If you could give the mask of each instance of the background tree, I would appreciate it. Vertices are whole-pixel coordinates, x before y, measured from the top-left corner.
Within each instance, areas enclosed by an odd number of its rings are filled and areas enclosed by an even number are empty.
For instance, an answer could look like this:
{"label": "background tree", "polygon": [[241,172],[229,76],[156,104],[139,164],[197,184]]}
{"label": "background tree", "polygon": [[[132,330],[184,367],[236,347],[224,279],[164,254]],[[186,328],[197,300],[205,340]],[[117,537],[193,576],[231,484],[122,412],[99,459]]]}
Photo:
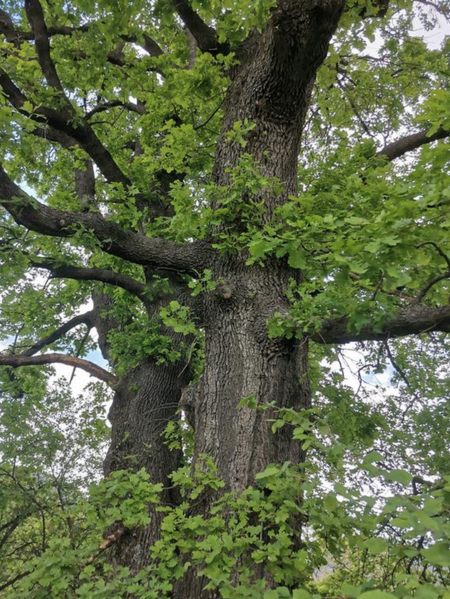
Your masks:
{"label": "background tree", "polygon": [[[111,503],[92,531],[112,525],[102,549],[115,569],[96,572],[101,580],[112,578],[106,593],[151,593],[140,596],[207,597],[284,596],[305,582],[327,552],[348,556],[348,539],[360,507],[349,499],[348,518],[343,518],[335,492],[319,501],[320,469],[345,488],[349,473],[340,469],[360,462],[383,430],[391,450],[406,440],[401,414],[390,402],[389,418],[352,399],[333,374],[333,392],[324,382],[324,358],[332,359],[342,344],[378,341],[377,347],[365,346],[376,371],[391,362],[397,377],[423,401],[420,377],[406,365],[405,345],[397,338],[423,334],[415,348],[433,347],[450,328],[448,236],[449,78],[448,43],[438,52],[410,34],[421,6],[425,26],[433,24],[433,15],[448,15],[448,3],[293,0],[218,3],[214,2],[44,2],[7,2],[0,12],[1,52],[1,141],[0,200],[2,207],[3,335],[15,343],[3,356],[6,398],[20,403],[28,392],[12,368],[62,363],[83,369],[113,389],[110,444],[104,474],[116,473],[98,495]],[[93,595],[92,545],[87,544],[70,566],[91,568],[66,580],[58,569],[62,596]],[[372,450],[362,463],[373,474],[399,485],[412,475],[382,460],[387,457]],[[405,411],[432,427],[435,441],[439,438],[432,413],[443,389],[433,382],[428,417],[414,407]],[[448,538],[437,535],[437,560],[430,565],[448,567]],[[180,409],[194,439],[166,441],[167,422],[184,437]],[[423,455],[416,468],[443,477],[442,448],[433,467]],[[107,370],[86,358],[96,342],[109,366]],[[28,588],[48,597],[38,566]],[[213,548],[229,534],[231,549],[214,562]],[[361,534],[385,531],[372,513]],[[413,496],[433,484],[417,474]],[[438,517],[447,510],[440,498],[426,517]],[[409,520],[420,539],[410,551],[432,550]],[[121,587],[128,576],[141,576],[137,588]],[[125,484],[122,470],[131,469],[134,490]],[[49,370],[32,370],[42,385]],[[397,439],[387,433],[393,422],[401,432]],[[403,467],[408,454],[395,456]],[[327,524],[322,506],[333,514]]]}

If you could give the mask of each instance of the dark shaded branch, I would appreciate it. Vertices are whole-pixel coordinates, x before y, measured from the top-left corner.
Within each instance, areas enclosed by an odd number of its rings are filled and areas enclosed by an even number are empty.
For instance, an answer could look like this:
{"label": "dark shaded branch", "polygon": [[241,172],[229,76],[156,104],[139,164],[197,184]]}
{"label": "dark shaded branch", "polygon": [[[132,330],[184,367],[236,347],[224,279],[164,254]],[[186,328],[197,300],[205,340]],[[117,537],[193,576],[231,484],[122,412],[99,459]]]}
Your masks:
{"label": "dark shaded branch", "polygon": [[390,161],[391,161],[421,147],[423,145],[442,139],[444,139],[450,136],[450,131],[441,128],[430,136],[426,130],[415,133],[404,137],[384,147],[378,154],[380,156],[384,156]]}
{"label": "dark shaded branch", "polygon": [[432,287],[439,282],[445,279],[450,279],[450,259],[444,251],[440,247],[438,244],[432,241],[426,241],[415,246],[418,248],[429,245],[435,248],[439,254],[445,261],[448,268],[446,272],[442,274],[438,275],[434,277],[420,290],[415,299],[416,304],[421,302],[421,301]]}
{"label": "dark shaded branch", "polygon": [[0,8],[0,33],[3,34],[8,42],[13,44],[17,47],[21,46],[20,45],[20,37],[17,31],[15,30],[13,22],[9,14]]}
{"label": "dark shaded branch", "polygon": [[37,54],[39,64],[46,80],[50,86],[59,91],[62,95],[67,103],[62,85],[58,75],[53,61],[51,55],[50,44],[42,7],[39,0],[25,0],[25,9],[27,17],[33,32]]}
{"label": "dark shaded branch", "polygon": [[[16,44],[25,41],[32,41],[36,39],[35,31],[26,31],[16,30],[10,16],[4,11],[0,9],[0,33],[3,33],[8,41]],[[118,36],[125,42],[137,44],[150,55],[156,57],[161,56],[164,52],[157,42],[151,38],[148,34],[144,33],[141,40],[137,35],[127,35],[123,34]],[[86,33],[96,23],[92,22],[81,25],[75,27],[62,25],[46,27],[46,33],[47,39],[58,35],[63,36],[70,36],[78,32]]]}
{"label": "dark shaded branch", "polygon": [[42,139],[51,141],[55,142],[59,144],[63,147],[67,149],[71,147],[79,145],[75,139],[64,133],[45,125],[42,127],[36,127],[30,131],[31,134]]}
{"label": "dark shaded branch", "polygon": [[82,123],[71,121],[66,114],[59,111],[41,106],[35,107],[33,113],[29,113],[22,108],[28,99],[15,84],[4,70],[0,68],[0,85],[7,99],[16,110],[28,118],[40,124],[47,124],[51,129],[59,132],[54,136],[69,142],[68,138],[72,138],[81,146],[97,165],[100,171],[108,182],[114,182],[129,186],[131,182],[118,166],[109,152],[96,136],[92,128],[86,122]]}
{"label": "dark shaded branch", "polygon": [[446,279],[450,279],[450,270],[445,273],[436,276],[429,281],[420,291],[416,297],[415,300],[416,303],[420,303],[421,301],[426,295],[434,285],[441,281]]}
{"label": "dark shaded branch", "polygon": [[20,355],[26,357],[32,356],[43,348],[53,343],[58,340],[71,330],[81,324],[86,324],[90,329],[93,325],[93,310],[88,312],[74,317],[62,325],[51,334],[43,338],[34,344],[28,349],[22,352]]}
{"label": "dark shaded branch", "polygon": [[138,38],[138,36],[134,35],[122,35],[120,36],[124,41],[136,44],[146,51],[150,56],[156,57],[160,56],[164,54],[164,52],[157,42],[148,35],[144,33],[142,37],[142,43]]}
{"label": "dark shaded branch", "polygon": [[414,305],[409,307],[395,317],[387,320],[381,328],[368,324],[363,326],[360,331],[351,331],[348,327],[348,318],[344,317],[324,321],[320,330],[309,337],[314,341],[323,344],[339,344],[362,341],[375,340],[384,340],[392,338],[419,334],[433,331],[450,332],[450,306],[434,307],[419,305]]}
{"label": "dark shaded branch", "polygon": [[420,248],[429,245],[435,248],[436,250],[439,254],[445,261],[450,271],[450,259],[447,255],[437,243],[432,241],[424,241],[426,242],[419,243],[416,247],[416,248]]}
{"label": "dark shaded branch", "polygon": [[63,211],[51,208],[30,197],[15,184],[0,165],[0,203],[11,215],[16,223],[41,234],[56,237],[70,237],[80,230],[90,231],[96,238],[105,252],[137,264],[155,267],[174,269],[178,271],[195,273],[209,264],[215,253],[207,242],[198,242],[183,244],[157,238],[149,238],[132,231],[126,231],[115,223],[108,220],[98,213],[84,213]]}
{"label": "dark shaded branch", "polygon": [[50,353],[36,356],[8,355],[0,355],[0,366],[10,366],[15,368],[25,366],[46,365],[58,363],[82,369],[102,381],[106,383],[113,389],[118,382],[118,380],[114,375],[90,361],[65,354]]}
{"label": "dark shaded branch", "polygon": [[26,576],[30,573],[28,569],[18,574],[1,585],[0,586],[0,592],[6,589]]}
{"label": "dark shaded branch", "polygon": [[125,108],[130,111],[135,112],[140,115],[142,115],[146,113],[145,107],[141,104],[135,104],[131,102],[124,102],[117,100],[103,103],[96,106],[88,112],[86,114],[84,118],[87,120],[91,118],[95,114],[103,112],[115,107],[121,107]]}
{"label": "dark shaded branch", "polygon": [[173,0],[173,6],[186,27],[194,37],[198,45],[199,49],[203,52],[208,52],[213,55],[222,54],[228,54],[230,50],[229,45],[225,43],[219,43],[217,34],[215,29],[206,24],[191,6],[189,0]]}
{"label": "dark shaded branch", "polygon": [[99,281],[114,286],[120,287],[141,298],[145,298],[145,295],[148,290],[144,284],[130,277],[106,269],[77,267],[65,265],[66,266],[58,266],[50,261],[43,260],[42,262],[38,261],[33,262],[32,266],[36,268],[40,268],[51,271],[51,278],[65,278],[77,280],[94,281]]}

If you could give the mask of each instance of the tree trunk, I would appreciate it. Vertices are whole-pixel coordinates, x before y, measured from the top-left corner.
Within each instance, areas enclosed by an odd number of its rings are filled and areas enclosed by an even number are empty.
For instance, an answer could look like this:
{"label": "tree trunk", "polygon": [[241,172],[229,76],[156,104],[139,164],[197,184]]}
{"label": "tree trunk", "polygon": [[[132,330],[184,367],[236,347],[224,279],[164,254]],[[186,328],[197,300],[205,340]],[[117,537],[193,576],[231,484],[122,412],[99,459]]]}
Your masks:
{"label": "tree trunk", "polygon": [[[241,253],[233,256],[218,257],[213,273],[214,279],[222,281],[214,293],[205,294],[201,318],[206,340],[204,372],[196,386],[184,389],[182,405],[194,427],[195,443],[193,466],[203,453],[212,457],[228,490],[241,491],[253,482],[256,474],[270,463],[297,462],[301,459],[299,445],[293,442],[287,426],[272,434],[270,421],[276,408],[285,407],[301,408],[310,406],[306,341],[268,338],[267,321],[274,313],[288,311],[286,292],[291,278],[298,280],[300,274],[282,261],[268,262],[265,267],[244,265],[248,256]],[[263,201],[265,209],[261,225],[273,217],[275,209],[297,192],[297,164],[302,131],[317,70],[325,58],[330,40],[344,7],[344,0],[280,0],[265,29],[250,36],[238,53],[239,65],[234,69],[224,108],[223,130],[217,146],[214,174],[215,182],[222,187],[230,185],[230,172],[244,154],[251,154],[256,168],[266,177],[278,179],[284,187],[281,193],[260,191],[248,201]],[[187,387],[186,372],[180,376],[183,364],[165,368],[148,362],[124,379],[117,390],[110,415],[112,426],[112,442],[105,471],[130,466],[147,468],[155,482],[167,482],[168,475],[176,468],[179,456],[168,451],[159,435],[165,421],[174,417],[183,387]],[[148,558],[147,548],[158,536],[159,522],[156,518],[149,530],[138,533],[120,551],[119,562],[138,570]],[[201,590],[205,583],[192,568],[173,592],[176,599],[209,599],[219,595]],[[245,147],[229,140],[227,134],[235,122],[246,120],[254,126],[247,138]],[[273,402],[275,409],[263,411],[237,406],[243,399],[252,395],[259,404]],[[208,516],[207,498],[198,509]],[[167,496],[164,500],[172,502],[177,498]]]}

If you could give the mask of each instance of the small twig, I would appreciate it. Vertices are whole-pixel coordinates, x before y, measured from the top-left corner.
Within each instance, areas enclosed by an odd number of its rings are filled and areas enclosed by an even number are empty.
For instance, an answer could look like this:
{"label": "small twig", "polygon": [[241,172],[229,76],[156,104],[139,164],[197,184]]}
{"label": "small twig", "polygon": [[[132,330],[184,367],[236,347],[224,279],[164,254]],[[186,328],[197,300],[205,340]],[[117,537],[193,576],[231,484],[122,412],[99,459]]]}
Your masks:
{"label": "small twig", "polygon": [[432,241],[426,241],[416,245],[417,249],[422,247],[426,245],[430,245],[434,247],[443,258],[446,262],[449,269],[450,271],[450,259],[446,253],[442,250],[438,244]]}
{"label": "small twig", "polygon": [[416,248],[420,248],[426,245],[430,245],[434,247],[439,254],[445,261],[449,269],[444,274],[437,275],[430,280],[419,292],[416,297],[414,301],[415,304],[419,304],[429,291],[434,285],[442,280],[450,278],[450,259],[446,253],[442,250],[438,244],[432,241],[426,241],[416,245]]}

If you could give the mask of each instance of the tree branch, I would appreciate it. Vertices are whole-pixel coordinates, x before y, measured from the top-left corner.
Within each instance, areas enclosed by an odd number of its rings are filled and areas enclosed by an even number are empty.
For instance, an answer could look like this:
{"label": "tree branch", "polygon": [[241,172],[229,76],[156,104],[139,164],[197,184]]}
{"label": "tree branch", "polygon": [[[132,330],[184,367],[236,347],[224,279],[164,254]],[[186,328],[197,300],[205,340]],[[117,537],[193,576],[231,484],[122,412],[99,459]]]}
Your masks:
{"label": "tree branch", "polygon": [[125,108],[130,111],[135,112],[140,115],[144,115],[146,111],[144,105],[140,104],[135,104],[131,102],[123,102],[118,100],[114,100],[100,104],[96,106],[88,112],[87,112],[85,116],[85,120],[89,120],[95,114],[103,112],[115,107],[121,107]]}
{"label": "tree branch", "polygon": [[36,356],[10,355],[0,355],[0,366],[10,366],[15,368],[24,366],[45,365],[59,363],[81,369],[87,372],[93,376],[106,383],[113,389],[118,382],[118,380],[114,375],[90,361],[65,354],[50,353]]}
{"label": "tree branch", "polygon": [[198,45],[199,49],[203,52],[208,52],[215,56],[220,53],[227,54],[231,51],[227,43],[219,43],[217,34],[215,29],[206,24],[197,13],[191,7],[189,0],[173,0],[173,6],[186,27],[194,37]]}
{"label": "tree branch", "polygon": [[439,254],[445,261],[447,265],[447,271],[441,274],[434,277],[420,290],[415,299],[415,303],[420,303],[421,301],[426,295],[431,288],[436,284],[442,280],[446,279],[450,279],[450,259],[444,251],[440,247],[438,244],[432,241],[426,241],[415,246],[418,248],[428,245],[430,245],[436,249]]}
{"label": "tree branch", "polygon": [[40,66],[45,78],[50,86],[59,91],[64,98],[65,104],[69,104],[64,92],[64,90],[56,70],[56,68],[52,59],[48,34],[43,12],[42,7],[39,0],[25,0],[25,11],[34,36],[36,50]]}
{"label": "tree branch", "polygon": [[[3,33],[8,41],[17,45],[24,41],[32,41],[36,39],[35,31],[21,31],[14,28],[13,22],[9,14],[0,8],[0,33]],[[127,35],[123,34],[118,36],[125,42],[137,44],[151,56],[156,57],[163,55],[164,52],[157,42],[147,34],[143,32],[142,37],[143,42],[140,41],[138,35]],[[62,25],[46,27],[46,33],[47,39],[58,35],[63,36],[70,36],[75,33],[80,32],[88,32],[91,27],[96,23],[92,22],[81,25],[75,27]]]}
{"label": "tree branch", "polygon": [[450,132],[441,127],[436,132],[431,135],[425,130],[406,136],[384,147],[378,154],[380,156],[384,156],[390,161],[391,161],[421,147],[423,145],[442,139],[444,139],[450,136]]}
{"label": "tree branch", "polygon": [[149,238],[131,231],[126,231],[117,224],[106,219],[99,213],[90,213],[69,212],[51,208],[30,197],[15,184],[0,165],[0,202],[11,215],[16,223],[41,234],[56,237],[71,237],[81,230],[91,231],[106,253],[119,257],[134,263],[154,267],[174,269],[183,272],[195,273],[210,264],[214,252],[209,244],[200,241],[187,244],[181,244],[158,238]]}
{"label": "tree branch", "polygon": [[89,325],[90,329],[93,325],[93,311],[90,311],[74,317],[62,325],[51,334],[43,338],[34,344],[28,349],[20,353],[20,355],[26,357],[30,357],[32,356],[43,348],[53,343],[58,340],[71,330],[81,324]]}
{"label": "tree branch", "polygon": [[438,5],[437,3],[433,2],[430,0],[414,0],[416,3],[433,8],[435,10],[440,14],[446,18],[450,18],[450,8]]}
{"label": "tree branch", "polygon": [[360,341],[377,340],[384,340],[392,338],[419,334],[433,331],[450,332],[450,306],[434,307],[419,305],[412,305],[396,316],[386,321],[380,329],[369,324],[365,325],[358,331],[352,331],[348,329],[348,318],[344,317],[324,321],[320,330],[309,337],[314,341],[321,344],[341,344]]}
{"label": "tree branch", "polygon": [[142,283],[130,277],[106,269],[77,267],[66,265],[57,265],[50,261],[43,260],[42,262],[38,261],[33,261],[32,266],[36,268],[41,268],[50,271],[52,278],[65,278],[77,280],[96,281],[102,282],[114,286],[120,287],[144,300],[148,288]]}
{"label": "tree branch", "polygon": [[35,107],[33,113],[29,113],[23,109],[23,105],[27,102],[27,98],[15,84],[4,70],[0,68],[0,86],[12,106],[20,113],[36,122],[46,124],[52,129],[64,135],[66,140],[73,138],[81,146],[97,165],[100,171],[108,182],[120,183],[127,187],[132,183],[118,166],[109,152],[96,136],[93,130],[87,122],[80,123],[77,121],[72,123],[63,112],[41,106]]}
{"label": "tree branch", "polygon": [[8,42],[13,44],[17,47],[20,46],[20,38],[18,32],[15,30],[13,22],[9,14],[0,8],[0,31],[5,37]]}

